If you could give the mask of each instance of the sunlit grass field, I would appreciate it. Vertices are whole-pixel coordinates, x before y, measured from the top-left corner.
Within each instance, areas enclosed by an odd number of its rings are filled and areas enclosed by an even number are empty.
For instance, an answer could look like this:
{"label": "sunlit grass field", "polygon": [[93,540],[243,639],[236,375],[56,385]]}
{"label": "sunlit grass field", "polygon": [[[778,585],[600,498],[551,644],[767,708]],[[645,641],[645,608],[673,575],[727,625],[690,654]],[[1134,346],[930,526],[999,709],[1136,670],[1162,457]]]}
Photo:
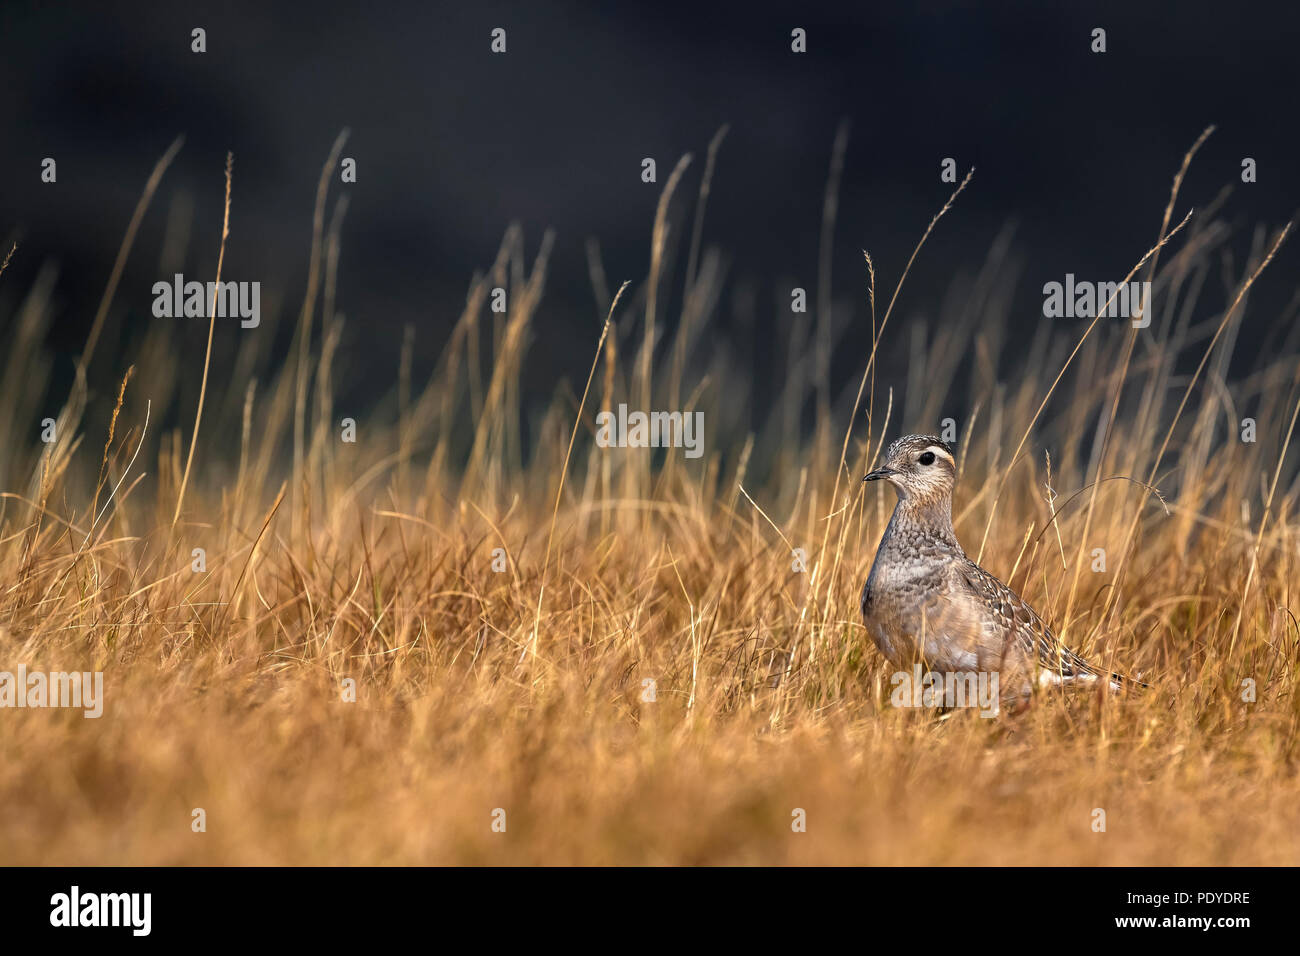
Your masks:
{"label": "sunlit grass field", "polygon": [[[1130,238],[1134,281],[1153,281],[1151,325],[1007,315],[1008,249],[995,248],[940,322],[916,320],[903,263],[862,262],[860,315],[875,341],[851,383],[826,384],[829,330],[815,306],[794,321],[784,378],[758,377],[724,349],[702,349],[726,286],[703,206],[719,146],[665,181],[645,276],[606,278],[593,256],[593,289],[608,323],[591,322],[589,381],[558,382],[548,409],[524,409],[520,384],[544,299],[550,241],[513,229],[476,277],[449,340],[383,343],[395,356],[390,394],[357,422],[349,443],[335,399],[344,319],[334,280],[347,235],[336,173],[341,139],[324,165],[310,237],[311,270],[287,362],[270,360],[270,337],[218,319],[214,335],[238,338],[236,360],[177,365],[179,338],[208,335],[207,320],[156,320],[123,361],[104,342],[126,257],[160,253],[135,247],[136,225],[166,193],[167,154],[146,186],[70,389],[44,406],[54,359],[44,351],[54,280],[17,292],[0,373],[0,669],[103,671],[104,716],[67,709],[0,709],[0,864],[1300,864],[1300,668],[1297,410],[1300,406],[1300,328],[1295,312],[1259,314],[1246,294],[1257,276],[1295,268],[1285,230],[1260,226],[1245,261],[1226,252],[1232,196],[1182,197],[1179,157],[1171,156],[1172,195],[1152,197],[1151,232]],[[1133,696],[1045,693],[1021,716],[891,707],[891,669],[866,638],[857,600],[895,496],[860,480],[890,439],[911,431],[937,432],[953,419],[960,472],[953,518],[967,552],[1022,593],[1076,650],[1151,684]],[[596,447],[594,416],[618,406],[705,412],[705,454]],[[774,394],[771,416],[750,432],[733,410]],[[1233,348],[1245,326],[1268,345],[1241,366]],[[441,352],[427,382],[411,374],[415,348]],[[949,228],[962,214],[961,188],[930,228]],[[489,311],[495,287],[508,290],[508,312]],[[226,211],[239,218],[237,166]],[[41,441],[43,418],[56,418],[54,441]],[[91,388],[91,369],[119,386]]]}

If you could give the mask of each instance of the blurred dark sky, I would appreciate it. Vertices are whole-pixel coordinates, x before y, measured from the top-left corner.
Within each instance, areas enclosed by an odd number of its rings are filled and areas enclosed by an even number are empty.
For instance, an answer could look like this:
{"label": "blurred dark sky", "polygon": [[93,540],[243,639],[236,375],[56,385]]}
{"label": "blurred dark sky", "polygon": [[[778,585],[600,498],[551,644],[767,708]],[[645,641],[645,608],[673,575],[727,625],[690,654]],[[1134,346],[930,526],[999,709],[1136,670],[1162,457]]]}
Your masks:
{"label": "blurred dark sky", "polygon": [[[208,281],[215,266],[226,150],[236,157],[226,279],[263,281],[263,305],[278,297],[295,314],[305,285],[315,181],[337,131],[348,125],[358,172],[343,237],[338,307],[348,316],[349,388],[391,387],[404,324],[414,323],[421,366],[431,365],[457,316],[473,270],[489,266],[509,222],[523,223],[530,259],[546,226],[557,230],[557,243],[529,362],[530,387],[545,395],[560,376],[584,377],[599,326],[583,248],[588,236],[600,239],[611,284],[647,274],[651,225],[660,188],[681,153],[697,155],[682,189],[694,201],[708,141],[727,122],[704,234],[729,257],[729,289],[747,285],[757,293],[760,340],[792,283],[814,290],[822,197],[836,124],[852,120],[836,239],[834,293],[865,317],[862,248],[872,250],[884,287],[891,289],[915,241],[952,189],[938,178],[942,156],[978,170],[973,184],[924,250],[900,302],[903,313],[937,316],[953,274],[978,270],[995,236],[1012,221],[1025,276],[1013,323],[1041,322],[1041,284],[1069,272],[1096,279],[1118,279],[1154,240],[1176,164],[1207,123],[1219,125],[1194,166],[1179,210],[1209,202],[1224,184],[1237,183],[1228,213],[1244,258],[1254,224],[1281,225],[1296,209],[1299,6],[1293,3],[747,4],[257,2],[58,5],[5,0],[0,8],[0,240],[18,236],[22,247],[0,290],[5,315],[43,262],[59,265],[58,310],[51,341],[66,369],[83,342],[134,203],[154,162],[179,132],[187,139],[151,210],[117,299],[114,323],[148,312],[168,206],[182,192],[195,203],[187,276]],[[1292,242],[1251,304],[1290,299],[1298,262]],[[1245,155],[1259,161],[1259,183],[1241,185],[1238,166]],[[489,52],[489,32],[498,25],[509,31],[506,56]],[[835,366],[854,381],[862,365],[850,347]],[[658,160],[660,185],[640,182],[640,159]],[[1107,28],[1109,53],[1089,53],[1089,32]],[[58,184],[38,181],[43,156],[58,160]],[[807,29],[809,53],[790,53],[790,29]],[[208,53],[190,53],[190,29],[206,28]],[[195,324],[193,343],[200,356],[205,323]]]}

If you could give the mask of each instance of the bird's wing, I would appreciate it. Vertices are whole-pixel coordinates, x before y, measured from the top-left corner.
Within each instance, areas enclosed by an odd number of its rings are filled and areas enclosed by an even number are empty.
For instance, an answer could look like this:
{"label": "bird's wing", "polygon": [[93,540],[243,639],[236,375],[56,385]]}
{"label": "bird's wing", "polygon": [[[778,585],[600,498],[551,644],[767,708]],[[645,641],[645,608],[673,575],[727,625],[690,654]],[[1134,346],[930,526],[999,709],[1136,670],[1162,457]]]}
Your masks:
{"label": "bird's wing", "polygon": [[[1066,678],[1098,674],[1097,669],[1062,644],[1027,602],[994,576],[968,559],[958,564],[955,584],[983,606],[994,624],[1005,634],[1009,645],[1013,642],[1031,661],[1036,659],[1039,667]],[[1003,654],[1012,649],[1008,645]]]}

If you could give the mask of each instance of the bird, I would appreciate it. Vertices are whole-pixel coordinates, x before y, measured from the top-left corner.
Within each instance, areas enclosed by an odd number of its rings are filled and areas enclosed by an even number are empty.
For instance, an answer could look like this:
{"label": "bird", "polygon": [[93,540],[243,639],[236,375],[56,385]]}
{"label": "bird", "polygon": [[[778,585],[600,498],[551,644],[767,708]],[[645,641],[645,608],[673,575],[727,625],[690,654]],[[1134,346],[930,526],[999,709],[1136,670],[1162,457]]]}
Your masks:
{"label": "bird", "polygon": [[861,611],[868,634],[888,662],[899,668],[920,666],[935,675],[997,674],[996,694],[1016,712],[1029,706],[1035,686],[1093,686],[1104,680],[1113,691],[1145,684],[1098,667],[1063,645],[1034,609],[1011,588],[969,558],[958,541],[952,523],[952,498],[957,476],[953,446],[934,435],[906,435],[889,445],[882,465],[866,475],[864,481],[886,480],[899,495],[861,594]]}

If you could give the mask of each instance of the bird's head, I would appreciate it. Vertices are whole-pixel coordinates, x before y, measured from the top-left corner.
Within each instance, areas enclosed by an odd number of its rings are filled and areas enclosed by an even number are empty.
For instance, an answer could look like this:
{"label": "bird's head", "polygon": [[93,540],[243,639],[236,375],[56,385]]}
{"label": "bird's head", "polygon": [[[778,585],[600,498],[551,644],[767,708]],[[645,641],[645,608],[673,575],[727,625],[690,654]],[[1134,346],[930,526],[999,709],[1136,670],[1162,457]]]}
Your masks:
{"label": "bird's head", "polygon": [[865,481],[885,479],[895,487],[900,499],[923,501],[942,501],[951,497],[956,479],[956,469],[952,445],[932,435],[910,435],[897,439],[887,449],[882,466],[866,475]]}

